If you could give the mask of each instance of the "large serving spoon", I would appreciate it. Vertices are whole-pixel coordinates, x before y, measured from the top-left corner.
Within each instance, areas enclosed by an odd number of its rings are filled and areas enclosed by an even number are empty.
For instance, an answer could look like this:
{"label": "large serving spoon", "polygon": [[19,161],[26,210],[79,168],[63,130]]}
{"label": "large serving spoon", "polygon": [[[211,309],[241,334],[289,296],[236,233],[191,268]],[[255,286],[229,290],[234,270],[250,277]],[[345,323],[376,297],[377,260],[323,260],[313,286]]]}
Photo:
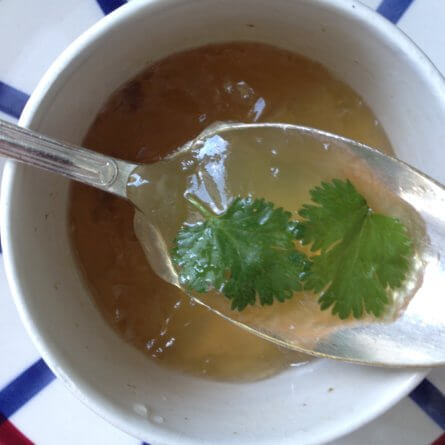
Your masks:
{"label": "large serving spoon", "polygon": [[[285,124],[216,124],[163,160],[153,164],[134,164],[61,142],[0,120],[0,154],[11,159],[50,171],[114,194],[131,201],[136,209],[134,221],[135,232],[154,271],[171,284],[180,287],[175,269],[169,255],[169,249],[180,224],[194,216],[184,196],[191,194],[207,204],[216,213],[222,212],[234,195],[248,195],[253,189],[258,195],[286,208],[290,202],[307,199],[307,189],[324,179],[349,178],[363,190],[369,190],[369,198],[385,212],[401,218],[415,238],[416,255],[413,262],[417,268],[414,275],[394,298],[394,308],[385,320],[340,321],[328,311],[320,311],[314,296],[308,295],[265,308],[254,306],[242,312],[232,311],[227,299],[217,293],[190,295],[197,301],[223,317],[256,334],[280,345],[316,356],[378,366],[432,366],[445,364],[445,296],[441,295],[445,287],[445,262],[441,255],[445,245],[445,190],[441,185],[404,163],[357,142],[314,129]],[[280,184],[289,183],[293,176],[306,185],[299,199],[295,190],[280,189]]]}

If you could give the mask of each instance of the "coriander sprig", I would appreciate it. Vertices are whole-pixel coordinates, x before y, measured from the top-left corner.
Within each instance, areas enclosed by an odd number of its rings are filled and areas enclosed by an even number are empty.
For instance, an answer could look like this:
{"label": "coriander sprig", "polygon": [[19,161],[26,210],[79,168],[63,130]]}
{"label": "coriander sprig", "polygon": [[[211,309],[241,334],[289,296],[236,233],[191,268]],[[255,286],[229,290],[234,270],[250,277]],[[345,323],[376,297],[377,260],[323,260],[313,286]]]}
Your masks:
{"label": "coriander sprig", "polygon": [[206,292],[212,289],[218,290],[231,300],[232,309],[243,310],[246,306],[255,304],[257,296],[261,305],[270,305],[276,300],[282,302],[292,297],[294,292],[302,290],[302,283],[308,271],[309,262],[305,254],[297,251],[294,240],[295,222],[290,220],[291,213],[279,208],[275,208],[273,204],[264,200],[248,198],[236,198],[222,215],[213,214],[195,199],[189,198],[190,203],[195,206],[205,219],[196,223],[183,225],[175,240],[175,246],[172,252],[172,258],[179,268],[179,277],[181,285],[199,292]]}
{"label": "coriander sprig", "polygon": [[361,318],[366,312],[379,317],[383,315],[386,307],[389,303],[388,290],[400,287],[408,272],[412,250],[412,243],[405,226],[398,219],[373,212],[362,195],[358,193],[350,181],[333,180],[311,190],[310,194],[314,204],[305,204],[298,214],[304,219],[300,224],[297,236],[305,244],[311,244],[311,251],[319,250],[319,254],[311,258],[312,262],[311,272],[307,278],[304,288],[320,294],[319,301],[322,310],[332,307],[332,312],[344,320],[352,314],[356,318]]}
{"label": "coriander sprig", "polygon": [[[412,242],[408,235],[406,227],[397,219],[373,212],[362,195],[358,193],[350,181],[333,180],[329,183],[324,183],[310,191],[313,204],[305,204],[299,212],[302,221],[292,221],[290,213],[262,199],[236,198],[222,215],[216,215],[191,196],[188,201],[200,212],[204,219],[194,224],[184,224],[177,235],[172,252],[173,262],[178,266],[180,283],[185,287],[201,293],[215,289],[231,300],[232,309],[242,310],[248,305],[252,305],[259,301],[261,305],[269,305],[276,301],[284,302],[302,289],[313,291],[319,295],[319,301],[322,311],[329,308],[343,320],[352,314],[355,318],[360,318],[366,313],[381,317],[389,303],[388,290],[400,287],[408,272],[412,250]],[[298,247],[297,238],[303,245],[308,244],[316,254],[309,259]]]}

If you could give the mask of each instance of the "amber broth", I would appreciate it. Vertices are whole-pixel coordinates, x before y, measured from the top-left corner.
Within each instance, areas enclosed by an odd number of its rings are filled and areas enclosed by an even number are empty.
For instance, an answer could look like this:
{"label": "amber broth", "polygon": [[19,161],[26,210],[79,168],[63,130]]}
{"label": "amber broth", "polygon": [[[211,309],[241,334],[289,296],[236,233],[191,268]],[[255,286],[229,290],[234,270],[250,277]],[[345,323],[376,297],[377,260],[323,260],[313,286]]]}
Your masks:
{"label": "amber broth", "polygon": [[[215,121],[268,122],[286,122],[310,126],[349,137],[391,153],[390,144],[379,122],[360,97],[345,84],[337,80],[322,66],[298,55],[262,44],[241,42],[208,46],[173,55],[155,64],[114,94],[97,117],[84,142],[89,148],[124,159],[140,162],[151,162],[161,159]],[[305,356],[281,348],[240,329],[194,303],[178,289],[163,281],[152,272],[133,231],[133,207],[124,200],[80,184],[73,184],[71,199],[71,221],[73,245],[86,280],[102,314],[119,335],[158,362],[185,372],[222,380],[254,380],[272,375],[290,366],[305,362]]]}

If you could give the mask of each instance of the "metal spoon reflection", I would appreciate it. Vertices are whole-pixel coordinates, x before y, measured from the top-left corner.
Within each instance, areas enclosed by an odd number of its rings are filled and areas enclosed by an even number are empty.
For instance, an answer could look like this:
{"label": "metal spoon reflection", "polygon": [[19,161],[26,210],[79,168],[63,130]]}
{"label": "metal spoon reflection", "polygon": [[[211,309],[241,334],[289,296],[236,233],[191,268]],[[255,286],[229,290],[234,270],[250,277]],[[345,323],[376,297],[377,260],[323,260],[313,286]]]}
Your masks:
{"label": "metal spoon reflection", "polygon": [[268,312],[253,308],[247,315],[231,311],[224,299],[215,295],[191,295],[200,303],[239,326],[283,346],[317,356],[377,366],[437,366],[445,363],[445,298],[440,294],[445,285],[445,265],[441,255],[445,242],[445,191],[443,186],[402,162],[357,142],[317,130],[288,124],[218,124],[209,128],[195,140],[184,145],[170,158],[155,164],[141,166],[112,158],[78,147],[65,144],[5,122],[0,122],[0,154],[13,159],[60,174],[130,200],[136,207],[134,226],[137,235],[152,267],[166,281],[178,286],[177,274],[168,254],[168,247],[175,234],[174,225],[168,224],[173,220],[185,220],[186,210],[183,195],[185,184],[177,173],[190,150],[211,150],[206,153],[213,156],[213,174],[205,174],[200,178],[194,190],[211,198],[216,211],[221,211],[225,204],[224,186],[230,178],[222,177],[219,165],[225,154],[221,148],[224,141],[235,140],[240,134],[254,131],[257,136],[249,141],[261,149],[269,137],[277,138],[300,152],[303,160],[305,153],[327,153],[331,156],[349,156],[351,172],[358,166],[360,172],[368,173],[360,180],[378,182],[382,201],[394,199],[402,201],[407,215],[413,208],[416,220],[412,227],[416,234],[419,273],[416,280],[408,283],[403,291],[411,293],[412,298],[406,308],[398,307],[399,311],[383,322],[365,321],[361,323],[340,323],[333,325],[324,315],[314,324],[310,319],[316,312],[310,302],[298,312],[298,302],[293,305],[295,312]]}

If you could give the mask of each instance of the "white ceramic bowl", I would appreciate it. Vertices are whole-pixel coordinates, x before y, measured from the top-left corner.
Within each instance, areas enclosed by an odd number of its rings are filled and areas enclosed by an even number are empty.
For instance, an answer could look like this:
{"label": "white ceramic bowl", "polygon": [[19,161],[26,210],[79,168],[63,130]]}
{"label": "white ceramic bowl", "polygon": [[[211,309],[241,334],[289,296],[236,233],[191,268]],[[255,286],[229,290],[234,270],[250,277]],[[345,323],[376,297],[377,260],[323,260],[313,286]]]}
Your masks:
{"label": "white ceramic bowl", "polygon": [[[40,352],[56,374],[87,405],[118,427],[152,444],[297,444],[325,442],[353,430],[381,413],[396,402],[418,383],[425,372],[374,369],[320,360],[260,382],[247,384],[217,383],[194,378],[161,368],[121,340],[104,322],[83,285],[69,246],[67,215],[68,180],[9,162],[3,178],[1,232],[8,278],[21,317]],[[20,124],[75,143],[80,143],[95,115],[111,92],[150,63],[173,52],[211,42],[243,39],[267,42],[293,50],[321,62],[360,93],[377,114],[387,131],[399,157],[443,181],[445,155],[441,148],[445,133],[445,91],[443,79],[420,51],[397,29],[370,10],[350,0],[135,0],[104,19],[82,36],[61,55],[42,80],[27,105]]]}

